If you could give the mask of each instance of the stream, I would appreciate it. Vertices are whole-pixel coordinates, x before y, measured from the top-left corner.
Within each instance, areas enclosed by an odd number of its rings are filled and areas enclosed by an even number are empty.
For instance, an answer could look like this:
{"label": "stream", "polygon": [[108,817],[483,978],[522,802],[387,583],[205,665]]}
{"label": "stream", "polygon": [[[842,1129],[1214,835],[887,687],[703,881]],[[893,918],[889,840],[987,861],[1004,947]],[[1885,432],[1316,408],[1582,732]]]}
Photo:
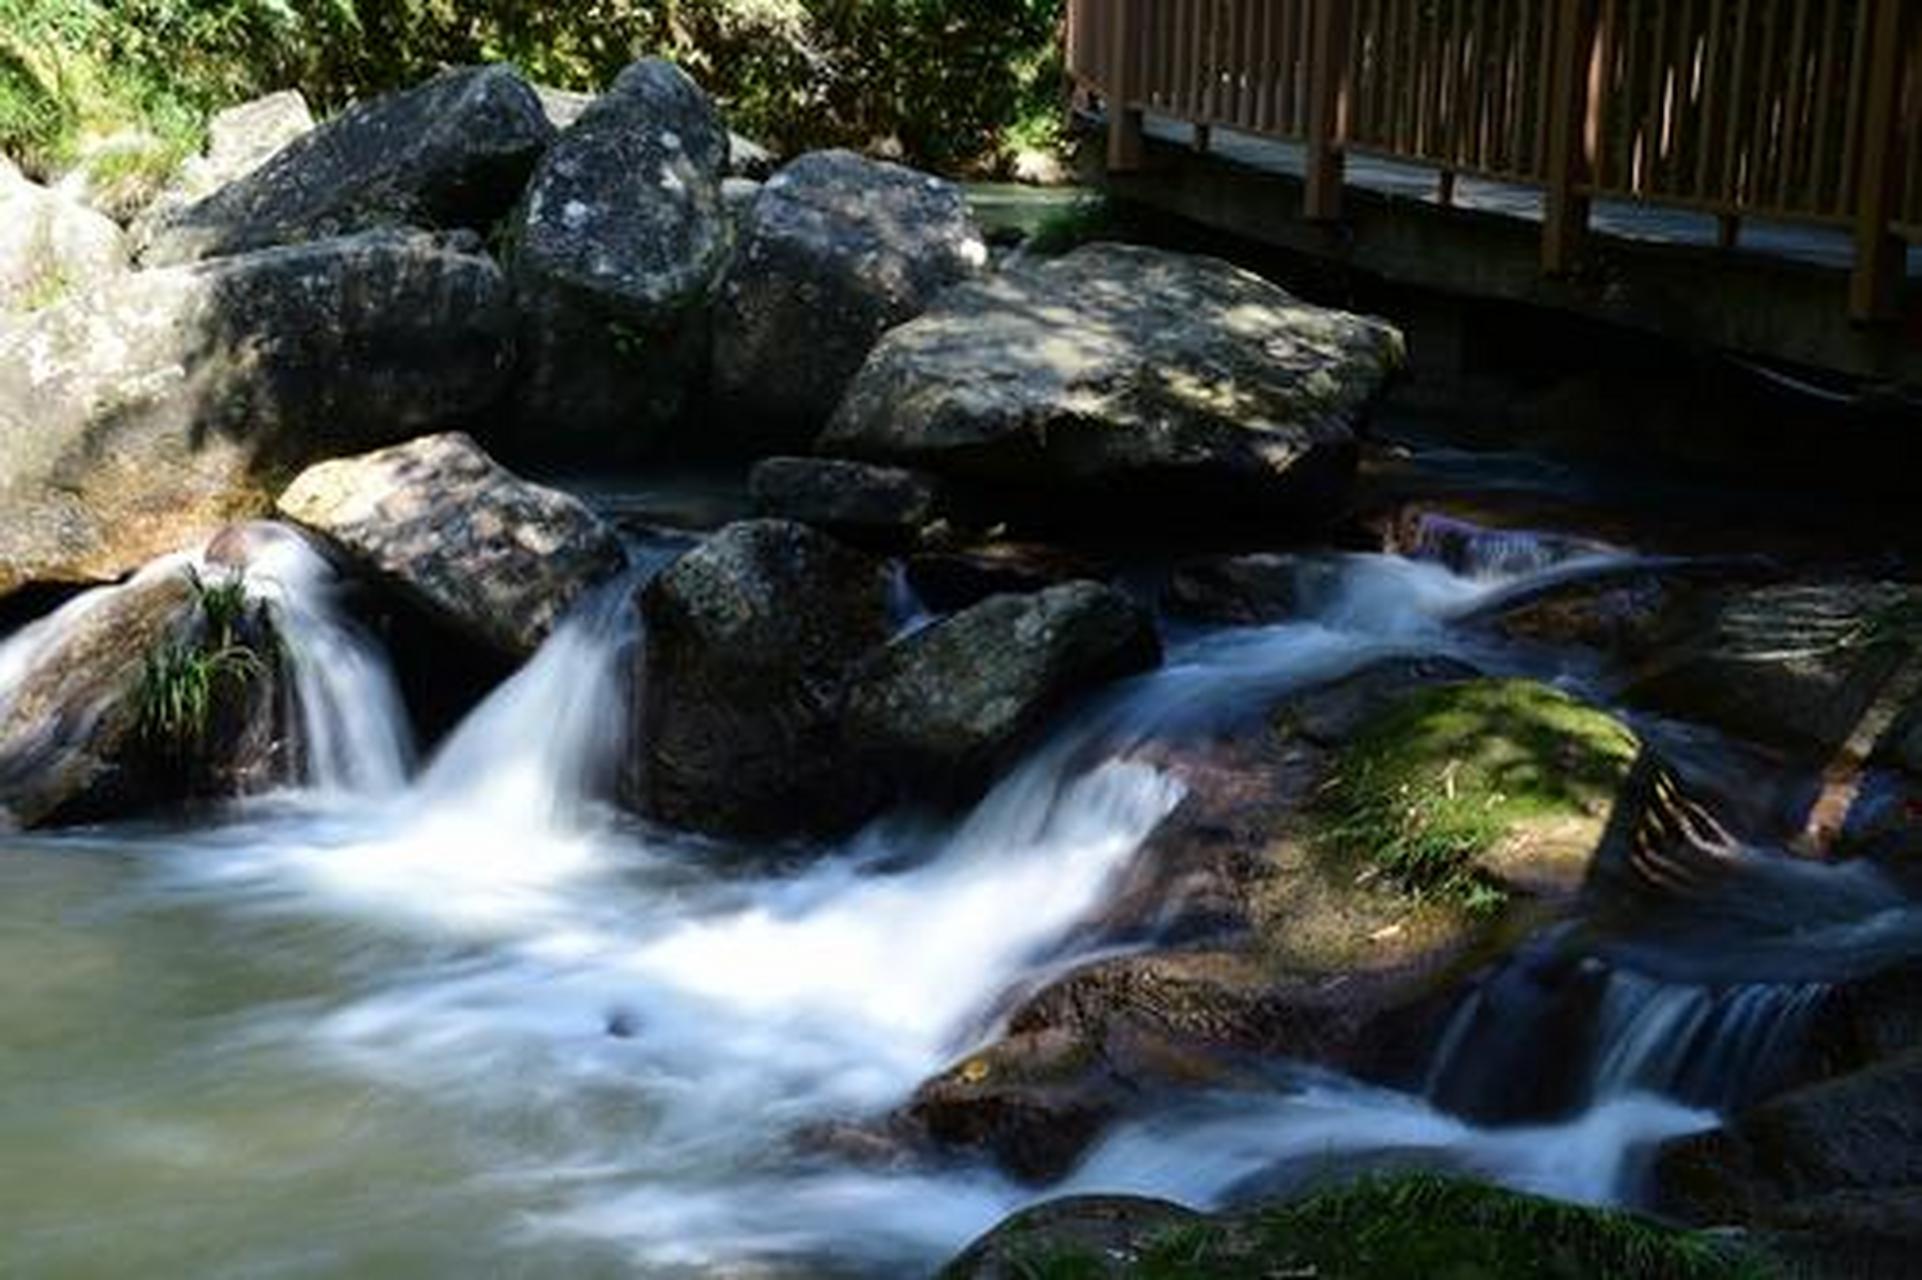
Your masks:
{"label": "stream", "polygon": [[[999,997],[1016,983],[1073,961],[1060,947],[1183,793],[1148,748],[1261,698],[1336,678],[1384,655],[1450,653],[1584,688],[1581,664],[1503,650],[1450,624],[1499,592],[1594,563],[1507,552],[1463,569],[1375,554],[1313,557],[1309,618],[1276,626],[1170,632],[1167,664],[1084,708],[956,822],[892,815],[832,850],[735,850],[641,824],[604,801],[625,740],[623,681],[638,630],[631,591],[673,548],[644,547],[631,579],[589,598],[536,656],[423,759],[379,648],[336,614],[325,568],[297,546],[254,570],[295,651],[311,786],[247,801],[192,829],[151,823],[0,840],[0,1274],[25,1276],[924,1275],[1015,1207],[1065,1191],[1138,1191],[1206,1207],[1335,1164],[1409,1151],[1516,1186],[1597,1204],[1633,1200],[1641,1160],[1661,1139],[1706,1128],[1757,1085],[1829,983],[1918,933],[1911,901],[1870,871],[1797,865],[1762,848],[1727,896],[1698,909],[1703,939],[1744,938],[1740,954],[1671,929],[1568,965],[1540,938],[1460,1006],[1423,1087],[1407,1093],[1280,1063],[1266,1092],[1195,1096],[1110,1131],[1064,1184],[1037,1191],[980,1166],[892,1169],[855,1165],[806,1136],[820,1126],[883,1114],[993,1031]],[[1595,992],[1584,1059],[1545,1068],[1533,1027],[1559,983],[1576,979]],[[1566,1071],[1573,1115],[1522,1117],[1498,1103],[1514,1071]],[[34,634],[0,640],[0,697]],[[1791,922],[1763,891],[1796,876]]]}

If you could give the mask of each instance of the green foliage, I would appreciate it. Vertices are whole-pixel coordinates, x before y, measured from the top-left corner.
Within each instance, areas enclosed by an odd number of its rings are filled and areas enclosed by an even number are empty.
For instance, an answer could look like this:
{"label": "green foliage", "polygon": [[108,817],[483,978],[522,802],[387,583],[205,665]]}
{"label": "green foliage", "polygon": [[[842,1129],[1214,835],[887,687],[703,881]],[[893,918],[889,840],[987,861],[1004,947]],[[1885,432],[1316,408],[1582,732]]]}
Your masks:
{"label": "green foliage", "polygon": [[1013,1270],[1025,1280],[1237,1280],[1251,1276],[1296,1276],[1332,1280],[1584,1280],[1590,1277],[1635,1277],[1639,1280],[1764,1280],[1775,1272],[1764,1260],[1716,1237],[1672,1229],[1624,1212],[1587,1208],[1510,1191],[1463,1179],[1426,1173],[1370,1178],[1291,1202],[1172,1229],[1146,1242],[1131,1262],[1117,1263],[1084,1249],[1038,1250],[1017,1261]]}
{"label": "green foliage", "polygon": [[0,148],[39,170],[71,161],[79,138],[137,124],[168,139],[194,138],[211,109],[274,88],[299,87],[323,110],[417,82],[445,66],[504,60],[557,87],[597,90],[637,56],[653,54],[676,59],[722,101],[734,126],[788,149],[892,140],[912,160],[938,167],[993,166],[1024,146],[1049,146],[1057,139],[1063,99],[1058,39],[1063,0],[582,0],[564,5],[511,0],[0,0]]}
{"label": "green foliage", "polygon": [[142,677],[136,696],[136,724],[141,737],[169,759],[182,763],[194,761],[204,749],[221,698],[240,694],[266,670],[262,656],[240,634],[250,604],[243,581],[238,573],[211,584],[190,567],[187,572],[201,614],[196,638],[159,643],[144,655]]}
{"label": "green foliage", "polygon": [[1613,718],[1535,682],[1490,680],[1438,687],[1417,694],[1376,721],[1345,749],[1321,798],[1319,836],[1324,852],[1375,867],[1412,896],[1441,898],[1482,914],[1500,907],[1503,894],[1474,864],[1518,823],[1532,819],[1595,812],[1608,805],[1635,755],[1637,743]]}
{"label": "green foliage", "polygon": [[1087,195],[1048,215],[1036,228],[1025,244],[1031,252],[1049,256],[1061,255],[1090,242],[1114,237],[1117,229],[1114,207],[1104,195]]}

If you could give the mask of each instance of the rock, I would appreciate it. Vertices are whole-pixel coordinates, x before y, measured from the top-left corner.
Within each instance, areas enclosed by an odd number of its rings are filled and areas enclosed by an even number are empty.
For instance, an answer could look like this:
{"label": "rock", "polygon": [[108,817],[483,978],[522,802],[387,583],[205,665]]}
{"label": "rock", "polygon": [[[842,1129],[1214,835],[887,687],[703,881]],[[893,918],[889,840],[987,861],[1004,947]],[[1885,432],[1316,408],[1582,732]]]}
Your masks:
{"label": "rock", "polygon": [[1030,593],[1079,579],[1104,579],[1110,576],[1110,565],[1086,554],[1048,545],[998,540],[948,550],[917,553],[907,561],[907,576],[913,591],[928,608],[937,612],[950,612],[971,606],[993,595]]}
{"label": "rock", "polygon": [[937,515],[939,496],[937,486],[927,477],[913,471],[833,460],[801,457],[775,457],[758,462],[749,474],[749,491],[760,515],[813,525],[851,542],[889,547],[909,545]]}
{"label": "rock", "polygon": [[18,176],[17,171],[10,177],[0,176],[0,331],[18,318],[48,308],[127,271],[128,251],[122,232],[107,216]]}
{"label": "rock", "polygon": [[1152,668],[1161,656],[1152,620],[1123,593],[1097,583],[1077,581],[1028,596],[996,596],[892,642],[861,672],[848,695],[847,734],[852,747],[910,794],[962,800],[984,787],[1069,703],[1114,680]]}
{"label": "rock", "polygon": [[890,629],[885,576],[877,563],[805,525],[758,519],[728,526],[662,572],[641,594],[646,633],[637,724],[644,727],[634,800],[645,814],[670,824],[718,834],[755,838],[843,829],[867,815],[875,799],[868,780],[848,767],[839,727],[849,677],[863,657],[886,640]]}
{"label": "rock", "polygon": [[1217,260],[1101,243],[949,290],[922,316],[889,332],[863,366],[815,450],[820,453],[923,469],[1028,495],[1040,518],[1079,518],[1138,528],[1145,521],[1255,522],[1265,529],[1311,526],[1329,519],[1346,500],[1357,462],[1353,424],[1403,359],[1402,337],[1386,323],[1305,304],[1259,277]]}
{"label": "rock", "polygon": [[522,372],[513,450],[550,460],[558,451],[601,460],[647,454],[700,380],[706,356],[703,308],[730,249],[730,230],[719,192],[727,137],[714,106],[696,84],[669,62],[648,58],[625,69],[607,92],[589,105],[542,159],[512,224],[511,271],[522,312]]}
{"label": "rock", "polygon": [[1056,1199],[1019,1211],[979,1238],[941,1270],[938,1280],[1028,1280],[1050,1261],[1071,1253],[1092,1259],[1088,1266],[1071,1274],[1091,1280],[1131,1275],[1145,1245],[1169,1232],[1201,1222],[1203,1216],[1174,1202],[1134,1196],[1088,1195]]}
{"label": "rock", "polygon": [[297,89],[277,91],[216,113],[209,123],[206,153],[188,158],[156,197],[133,221],[128,229],[141,256],[174,218],[193,203],[252,173],[286,146],[316,128],[309,105]]}
{"label": "rock", "polygon": [[737,240],[744,234],[748,216],[765,183],[755,180],[731,176],[723,179],[721,186],[722,201],[730,225]]}
{"label": "rock", "polygon": [[729,131],[728,142],[727,177],[762,182],[771,177],[779,165],[779,159],[769,148],[737,132]]}
{"label": "rock", "polygon": [[[285,778],[289,764],[277,645],[263,610],[246,606],[216,639],[214,614],[182,562],[160,562],[124,586],[98,589],[8,640],[0,652],[0,827],[33,827],[128,817],[161,805],[257,790]],[[202,703],[185,705],[181,722],[160,720],[162,683],[180,692],[197,689]],[[245,645],[247,658],[233,657],[235,644]]]}
{"label": "rock", "polygon": [[375,233],[242,256],[204,265],[133,273],[0,334],[0,510],[0,596],[32,581],[106,581],[272,503],[274,478],[317,458],[406,438],[487,409],[506,377],[512,320],[501,275],[488,259],[422,238]]}
{"label": "rock", "polygon": [[841,150],[802,155],[769,179],[747,215],[740,246],[718,298],[714,319],[715,391],[738,420],[744,443],[760,451],[801,451],[834,411],[847,385],[884,331],[921,313],[941,290],[976,273],[987,263],[986,249],[960,188],[943,180]]}
{"label": "rock", "polygon": [[597,98],[597,94],[566,90],[538,84],[532,86],[547,120],[558,131],[564,131],[576,123]]}
{"label": "rock", "polygon": [[1260,625],[1289,620],[1299,615],[1302,607],[1300,585],[1302,562],[1297,557],[1269,552],[1191,560],[1175,567],[1162,596],[1163,607],[1171,614],[1194,620],[1231,625]]}
{"label": "rock", "polygon": [[1491,526],[1440,511],[1412,508],[1404,511],[1390,532],[1386,550],[1406,557],[1440,563],[1459,575],[1472,577],[1509,576],[1543,572],[1553,566],[1583,559],[1623,555],[1622,550],[1595,539],[1563,532]]}
{"label": "rock", "polygon": [[615,531],[572,496],[521,480],[494,462],[465,434],[451,433],[423,438],[361,456],[319,463],[300,474],[277,500],[281,515],[330,538],[354,558],[465,632],[515,657],[531,656],[585,590],[621,570],[626,559]]}
{"label": "rock", "polygon": [[[1006,1035],[921,1086],[904,1114],[937,1141],[987,1152],[1017,1176],[1046,1181],[1068,1170],[1103,1126],[1177,1090],[1256,1086],[1262,1060],[1280,1056],[1391,1082],[1419,1081],[1463,981],[1526,922],[1545,920],[1580,882],[1580,858],[1600,844],[1608,817],[1598,803],[1602,777],[1626,775],[1621,728],[1536,685],[1464,679],[1453,661],[1389,660],[1324,688],[1291,695],[1251,725],[1221,738],[1158,747],[1150,758],[1185,784],[1187,795],[1144,845],[1100,913],[1069,946],[1130,952],[1084,965],[1028,995],[1009,1015]],[[1452,820],[1397,789],[1454,770],[1456,812],[1495,815],[1455,850],[1468,881],[1422,881],[1397,868],[1398,832],[1355,810],[1338,783],[1358,775],[1395,815],[1417,806],[1437,828]],[[1366,822],[1383,837],[1358,848],[1353,834]],[[1501,889],[1491,896],[1466,892],[1483,875]]]}
{"label": "rock", "polygon": [[1798,1228],[1811,1225],[1810,1206],[1825,1202],[1839,1208],[1867,1194],[1895,1193],[1897,1223],[1912,1237],[1922,1236],[1922,1053],[1911,1053],[1853,1074],[1779,1096],[1735,1118],[1725,1129],[1664,1144],[1656,1161],[1657,1207],[1689,1222]]}
{"label": "rock", "polygon": [[485,231],[509,210],[554,134],[532,89],[508,66],[449,69],[413,89],[365,102],[286,144],[256,169],[167,218],[142,253],[146,265],[166,265],[324,238],[371,228],[404,226]]}

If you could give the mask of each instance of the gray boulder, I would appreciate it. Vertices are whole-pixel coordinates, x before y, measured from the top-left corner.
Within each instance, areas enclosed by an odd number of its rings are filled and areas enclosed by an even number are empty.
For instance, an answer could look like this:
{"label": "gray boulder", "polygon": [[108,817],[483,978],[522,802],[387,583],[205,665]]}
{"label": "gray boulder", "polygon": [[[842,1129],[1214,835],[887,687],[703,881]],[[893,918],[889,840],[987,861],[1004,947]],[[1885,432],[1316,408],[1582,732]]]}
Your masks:
{"label": "gray boulder", "polygon": [[103,214],[21,177],[17,171],[0,170],[0,326],[11,324],[22,315],[42,310],[126,271],[129,250],[119,227]]}
{"label": "gray boulder", "polygon": [[137,247],[136,253],[142,255],[181,212],[227,185],[248,176],[287,145],[315,129],[315,120],[305,99],[296,89],[279,91],[223,110],[210,119],[205,153],[189,158],[153,201],[130,223],[129,232]]}
{"label": "gray boulder", "polygon": [[1235,625],[1260,625],[1283,621],[1300,615],[1303,605],[1303,564],[1297,557],[1275,553],[1254,553],[1196,559],[1174,567],[1162,596],[1163,605],[1170,613],[1196,620]]}
{"label": "gray boulder", "polygon": [[1402,337],[1381,321],[1306,304],[1259,277],[1218,260],[1103,243],[947,291],[923,316],[889,332],[870,356],[816,447],[818,453],[904,465],[1038,495],[1054,513],[1079,500],[1093,519],[1253,520],[1268,528],[1319,523],[1343,505],[1357,460],[1352,425],[1403,359]]}
{"label": "gray boulder", "polygon": [[985,245],[960,188],[943,180],[840,150],[802,155],[770,178],[746,213],[742,241],[716,306],[714,329],[715,388],[750,446],[800,451],[830,415],[862,362],[885,331],[921,313],[940,291],[979,272],[988,261]]}
{"label": "gray boulder", "polygon": [[537,168],[513,223],[511,271],[523,314],[521,390],[515,446],[550,457],[558,450],[600,457],[646,453],[656,431],[674,419],[704,370],[706,331],[702,310],[732,242],[720,190],[728,138],[713,104],[697,85],[671,63],[648,58],[632,65],[568,128]]}
{"label": "gray boulder", "polygon": [[1083,581],[1053,587],[1031,596],[999,595],[893,642],[875,658],[852,687],[848,706],[848,738],[857,750],[910,792],[955,797],[980,789],[1070,701],[1116,679],[1151,668],[1159,661],[1159,645],[1151,619],[1126,596],[1110,587]]}
{"label": "gray boulder", "polygon": [[534,165],[555,135],[534,92],[510,67],[496,65],[449,70],[410,90],[363,103],[282,147],[255,170],[168,217],[141,254],[145,264],[161,265],[239,253],[378,227],[489,229],[514,205]]}
{"label": "gray boulder", "polygon": [[278,499],[280,514],[335,541],[350,556],[465,633],[517,658],[531,655],[585,589],[619,571],[626,560],[616,532],[573,496],[523,481],[495,463],[466,435],[448,432],[356,457],[323,462],[304,471]]}
{"label": "gray boulder", "polygon": [[761,182],[770,177],[779,166],[779,159],[769,148],[739,133],[730,131],[728,137],[727,175],[733,178]]}
{"label": "gray boulder", "polygon": [[[0,828],[45,826],[125,817],[157,806],[257,790],[286,776],[290,760],[285,729],[286,692],[269,621],[259,606],[243,605],[237,617],[217,617],[183,561],[159,563],[126,585],[95,590],[0,646]],[[201,690],[200,702],[162,699],[168,682]]]}
{"label": "gray boulder", "polygon": [[848,766],[839,726],[849,676],[863,656],[885,641],[890,629],[885,578],[878,563],[805,526],[785,521],[757,520],[728,525],[655,578],[641,596],[646,628],[638,719],[642,755],[636,771],[634,799],[643,812],[666,823],[724,835],[763,837],[840,829],[865,816],[875,798],[862,776]]}
{"label": "gray boulder", "polygon": [[749,491],[760,515],[811,524],[852,542],[891,546],[908,544],[938,514],[939,489],[928,477],[910,470],[835,460],[803,457],[775,457],[758,462],[749,474]]}
{"label": "gray boulder", "polygon": [[403,439],[476,413],[496,399],[507,374],[512,322],[502,275],[487,258],[425,238],[371,233],[184,267],[131,273],[0,334],[0,570],[0,596],[34,580],[77,582],[112,580],[162,553],[198,540],[232,518],[268,509],[276,486],[271,478],[315,459]]}

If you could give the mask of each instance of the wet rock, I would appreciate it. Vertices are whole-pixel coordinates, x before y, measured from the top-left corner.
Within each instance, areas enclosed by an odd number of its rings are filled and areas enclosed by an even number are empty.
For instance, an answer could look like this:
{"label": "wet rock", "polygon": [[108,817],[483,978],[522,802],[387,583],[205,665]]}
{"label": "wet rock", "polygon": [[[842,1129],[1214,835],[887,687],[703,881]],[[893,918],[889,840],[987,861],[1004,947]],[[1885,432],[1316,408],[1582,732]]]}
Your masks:
{"label": "wet rock", "polygon": [[584,591],[621,570],[626,560],[616,532],[573,496],[523,481],[494,462],[466,434],[452,433],[427,437],[364,455],[321,463],[303,471],[279,497],[278,508],[285,517],[326,536],[356,562],[407,593],[465,633],[513,657],[526,657],[536,650]]}
{"label": "wet rock", "polygon": [[1159,645],[1151,619],[1123,593],[1096,583],[1079,581],[1025,596],[996,596],[893,642],[866,666],[849,691],[846,734],[852,747],[909,793],[949,799],[964,798],[982,789],[1067,704],[1113,681],[1151,668],[1159,662]]}
{"label": "wet rock", "polygon": [[[1894,1229],[1913,1239],[1922,1237],[1922,1054],[1911,1053],[1858,1072],[1783,1095],[1735,1118],[1725,1129],[1664,1144],[1656,1164],[1658,1207],[1686,1221],[1802,1229],[1817,1225],[1832,1235],[1850,1235],[1850,1228],[1870,1225],[1878,1233]],[[1851,1223],[1855,1209],[1874,1209],[1878,1223]]]}
{"label": "wet rock", "polygon": [[80,294],[126,271],[129,251],[120,229],[107,217],[15,173],[0,172],[0,328]]}
{"label": "wet rock", "polygon": [[758,838],[842,829],[869,813],[876,798],[871,780],[850,767],[839,728],[848,682],[861,658],[884,642],[890,630],[885,576],[876,562],[809,527],[785,521],[759,520],[731,524],[659,574],[642,593],[642,608],[647,627],[636,724],[643,726],[633,799],[645,814],[673,825],[724,835]]}
{"label": "wet rock", "polygon": [[506,65],[451,69],[412,89],[365,102],[284,145],[256,169],[167,218],[142,253],[146,265],[166,265],[324,238],[371,228],[403,226],[484,231],[498,221],[516,201],[534,165],[555,135],[533,90]]}
{"label": "wet rock", "polygon": [[1190,560],[1174,568],[1161,600],[1169,613],[1193,620],[1233,625],[1259,625],[1289,620],[1301,610],[1300,587],[1301,562],[1295,557],[1271,552]]}
{"label": "wet rock", "polygon": [[997,540],[947,550],[918,553],[907,559],[907,576],[912,589],[927,607],[937,612],[951,612],[969,607],[993,595],[1031,593],[1079,579],[1104,580],[1110,576],[1110,566],[1100,559],[1080,552],[1044,544]]}
{"label": "wet rock", "polygon": [[746,216],[740,247],[719,296],[714,317],[716,391],[739,421],[742,443],[760,450],[801,451],[829,417],[862,362],[884,331],[920,313],[941,290],[976,273],[986,264],[987,252],[960,188],[946,181],[842,150],[803,155],[770,178]]}
{"label": "wet rock", "polygon": [[907,546],[938,515],[938,487],[926,476],[904,469],[806,457],[778,457],[762,460],[750,471],[749,488],[759,514],[813,525],[850,542],[888,547]]}
{"label": "wet rock", "polygon": [[277,644],[264,612],[248,604],[233,618],[216,618],[183,563],[158,566],[124,586],[99,590],[72,603],[39,626],[9,639],[7,680],[0,687],[0,827],[31,827],[125,818],[165,805],[258,790],[285,778],[289,764]]}
{"label": "wet rock", "polygon": [[512,453],[550,459],[558,452],[599,459],[642,456],[653,449],[702,375],[706,357],[703,309],[732,241],[719,190],[728,140],[714,105],[696,84],[670,62],[647,58],[626,68],[607,91],[584,110],[539,163],[512,224],[510,269],[522,312],[522,374],[514,436],[498,443]]}
{"label": "wet rock", "polygon": [[1044,1266],[1069,1254],[1087,1263],[1072,1274],[1092,1280],[1133,1275],[1144,1246],[1174,1230],[1202,1222],[1202,1214],[1172,1202],[1139,1196],[1071,1196],[1037,1205],[1014,1214],[973,1243],[939,1272],[940,1280],[1026,1280]]}
{"label": "wet rock", "polygon": [[817,445],[817,452],[913,467],[1030,496],[1046,514],[1139,527],[1147,519],[1220,524],[1252,519],[1268,530],[1317,526],[1345,503],[1357,461],[1352,425],[1403,358],[1400,334],[1383,322],[1305,304],[1263,279],[1217,260],[1103,243],[949,290],[923,316],[891,331],[874,350]]}
{"label": "wet rock", "polygon": [[425,237],[372,233],[230,258],[199,266],[128,273],[83,299],[54,307],[0,334],[0,509],[0,596],[31,581],[99,582],[125,574],[157,555],[202,539],[227,521],[269,509],[278,476],[320,457],[401,440],[486,409],[504,386],[512,321],[502,278],[490,260]]}

